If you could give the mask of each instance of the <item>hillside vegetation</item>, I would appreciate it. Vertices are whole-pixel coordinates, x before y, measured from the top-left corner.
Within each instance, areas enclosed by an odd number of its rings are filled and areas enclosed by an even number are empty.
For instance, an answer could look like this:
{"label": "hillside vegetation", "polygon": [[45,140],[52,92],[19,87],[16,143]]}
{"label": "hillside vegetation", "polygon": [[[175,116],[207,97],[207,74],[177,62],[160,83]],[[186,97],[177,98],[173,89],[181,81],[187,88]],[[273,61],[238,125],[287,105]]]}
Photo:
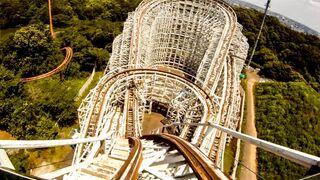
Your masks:
{"label": "hillside vegetation", "polygon": [[[253,66],[261,68],[260,74],[268,78],[280,81],[305,81],[319,91],[320,75],[320,39],[315,36],[297,32],[281,24],[277,18],[268,16],[255,54],[253,60]],[[248,51],[251,52],[257,33],[261,24],[263,14],[254,10],[238,8],[235,8],[238,18],[239,23],[243,25],[243,33],[248,39],[251,49]]]}
{"label": "hillside vegetation", "polygon": [[[16,28],[13,33],[9,33],[2,37],[0,43],[0,81],[1,85],[0,98],[0,116],[2,120],[0,124],[0,129],[10,132],[13,136],[19,139],[56,139],[57,133],[61,127],[73,125],[77,118],[76,114],[77,104],[73,100],[85,79],[96,65],[97,71],[102,71],[106,67],[114,38],[121,33],[123,24],[128,12],[133,10],[140,1],[110,0],[66,0],[52,1],[52,12],[54,28],[57,38],[52,39],[49,32],[48,6],[47,1],[31,0],[0,0],[0,25],[1,29]],[[74,52],[72,60],[64,72],[51,78],[24,84],[18,80],[22,77],[30,77],[50,71],[59,65],[64,58],[64,52],[60,49],[68,46],[72,47]]]}
{"label": "hillside vegetation", "polygon": [[[311,154],[318,156],[320,156],[320,94],[303,82],[276,82],[274,83],[266,83],[258,84],[256,88],[256,126],[258,130],[258,137],[265,140]],[[277,156],[262,150],[258,150],[258,167],[260,175],[268,179],[296,179],[304,177],[307,173],[308,169]]]}
{"label": "hillside vegetation", "polygon": [[[320,88],[320,39],[314,36],[294,31],[283,25],[275,17],[267,17],[265,26],[256,52],[253,59],[253,66],[261,69],[259,75],[281,82],[266,83],[258,84],[256,88],[256,125],[259,138],[263,139],[298,150],[318,156],[320,156]],[[267,179],[296,179],[306,176],[308,169],[260,149],[258,151],[258,174]],[[239,21],[243,26],[243,30],[249,41],[250,47],[253,47],[254,41],[260,25],[263,14],[249,9],[235,8]]]}
{"label": "hillside vegetation", "polygon": [[[8,132],[18,139],[54,139],[59,138],[63,127],[70,127],[76,124],[78,102],[73,101],[76,95],[95,65],[97,71],[105,70],[112,48],[112,41],[121,31],[128,12],[134,10],[140,1],[112,0],[52,0],[52,8],[53,24],[56,38],[52,40],[49,30],[48,6],[47,1],[39,0],[0,0],[0,88],[0,129]],[[69,46],[73,48],[73,57],[71,62],[63,72],[50,78],[28,83],[21,83],[20,78],[38,75],[49,71],[55,68],[63,61],[65,52],[60,49]],[[28,172],[32,166],[36,166],[35,162],[28,155],[33,152],[20,151],[11,157],[17,170],[21,172]]]}
{"label": "hillside vegetation", "polygon": [[1,17],[0,24],[1,29],[9,28],[22,27],[18,31],[2,41],[0,51],[0,64],[22,77],[27,77],[43,73],[54,67],[63,60],[63,54],[58,49],[69,46],[73,48],[74,52],[74,56],[67,75],[75,76],[79,76],[85,72],[91,72],[95,64],[98,70],[105,69],[111,51],[113,38],[122,32],[123,22],[127,16],[128,12],[133,10],[140,1],[110,0],[66,0],[52,1],[52,9],[53,25],[58,39],[53,40],[50,38],[48,28],[48,7],[46,1],[23,0],[0,0]]}

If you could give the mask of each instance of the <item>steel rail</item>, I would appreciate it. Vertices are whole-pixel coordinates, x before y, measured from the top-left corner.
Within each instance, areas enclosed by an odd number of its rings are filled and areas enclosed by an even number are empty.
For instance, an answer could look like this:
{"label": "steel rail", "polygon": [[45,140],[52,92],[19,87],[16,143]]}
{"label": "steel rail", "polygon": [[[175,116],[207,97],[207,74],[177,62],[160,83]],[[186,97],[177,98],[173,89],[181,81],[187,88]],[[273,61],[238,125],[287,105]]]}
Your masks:
{"label": "steel rail", "polygon": [[198,85],[193,83],[192,81],[185,77],[179,75],[175,73],[163,70],[156,69],[142,68],[137,68],[135,69],[131,69],[125,70],[106,79],[108,80],[105,81],[108,81],[122,74],[128,73],[139,74],[137,73],[146,74],[151,74],[162,73],[166,75],[170,75],[172,78],[176,78],[177,79],[185,84],[187,84],[192,87],[194,86],[195,87],[203,94],[203,97],[210,100],[210,102],[215,102],[203,88],[202,90],[202,87]]}
{"label": "steel rail", "polygon": [[212,179],[227,179],[225,174],[218,168],[217,167],[214,162],[210,159],[196,146],[194,146],[187,141],[177,136],[176,136],[169,134],[164,134],[170,138],[176,139],[178,141],[183,142],[182,145],[187,149],[185,150],[189,150],[191,154],[195,155],[195,156],[199,161],[202,166],[209,174]]}
{"label": "steel rail", "polygon": [[139,168],[141,164],[143,159],[142,154],[142,145],[141,140],[135,137],[129,137],[129,142],[132,147],[129,157],[127,159],[115,176],[114,179],[121,179],[119,180],[126,179],[131,179],[135,180],[138,179],[139,173]]}
{"label": "steel rail", "polygon": [[73,52],[72,48],[70,47],[64,47],[66,48],[62,48],[62,50],[66,50],[66,55],[62,63],[54,69],[53,70],[43,74],[31,77],[25,78],[24,78],[19,79],[23,82],[28,82],[43,79],[51,76],[60,72],[63,68],[69,64],[72,58]]}
{"label": "steel rail", "polygon": [[127,89],[127,91],[125,95],[125,99],[124,106],[125,115],[124,119],[126,120],[125,124],[126,128],[125,135],[126,138],[131,137],[135,137],[134,132],[134,125],[132,124],[134,120],[133,119],[133,101],[133,94],[131,89]]}
{"label": "steel rail", "polygon": [[[217,129],[234,137],[247,142],[265,150],[277,155],[306,167],[316,166],[320,167],[320,157],[319,157],[312,155],[286,147],[273,143],[257,138],[236,131],[222,126],[217,124],[209,123],[207,125],[203,124],[199,124],[198,126],[209,126]],[[173,124],[168,124],[161,127],[170,127],[189,123],[171,123]],[[197,124],[190,124],[194,126]]]}
{"label": "steel rail", "polygon": [[[157,70],[160,72],[165,72],[167,73],[176,75],[185,79],[196,85],[199,89],[202,89],[205,93],[206,91],[206,96],[209,96],[211,89],[210,91],[209,87],[205,86],[203,81],[200,79],[186,72],[182,71],[179,69],[175,69],[171,67],[167,67],[162,64],[155,64],[149,67],[145,68],[144,68],[142,64],[127,65],[118,67],[111,70],[107,73],[108,77],[112,77],[112,76],[124,71],[135,69],[155,70]],[[215,97],[210,96],[212,102],[217,103],[216,99],[212,99]],[[176,64],[175,62],[171,62],[169,63]],[[163,68],[167,68],[168,69],[163,69]],[[178,71],[179,71],[179,73],[175,72]],[[181,75],[180,73],[181,71]]]}
{"label": "steel rail", "polygon": [[167,124],[153,130],[152,132],[156,132],[162,128],[163,128],[182,125],[197,126],[209,126],[217,129],[234,137],[252,144],[257,146],[258,147],[277,155],[306,167],[316,166],[320,167],[320,157],[319,157],[312,155],[286,147],[273,143],[257,138],[236,131],[222,126],[217,124],[209,123],[204,124],[202,123],[170,123],[172,124]]}
{"label": "steel rail", "polygon": [[211,125],[209,126],[211,126],[237,138],[247,142],[265,150],[285,158],[289,160],[297,163],[303,166],[308,167],[315,166],[320,167],[320,157],[319,157],[302,152],[286,147],[276,144],[257,138],[252,137],[248,135],[244,134],[238,132],[224,127],[217,124],[208,123]]}
{"label": "steel rail", "polygon": [[55,38],[55,36],[53,28],[52,16],[51,5],[51,0],[48,0],[48,9],[49,21],[49,25],[50,31],[52,38]]}
{"label": "steel rail", "polygon": [[[23,82],[28,82],[43,79],[51,76],[61,71],[62,71],[63,68],[69,64],[71,60],[73,55],[73,51],[71,47],[65,47],[60,50],[66,50],[66,55],[62,63],[57,67],[51,71],[48,72],[43,74],[31,77],[25,78],[24,78],[19,79]],[[48,7],[49,25],[51,37],[54,39],[55,38],[55,34],[54,33],[52,19],[51,4],[51,0],[48,0]]]}
{"label": "steel rail", "polygon": [[[191,88],[195,88],[199,90],[199,95],[200,93],[203,98],[204,102],[208,108],[209,111],[211,109],[208,107],[212,107],[211,101],[212,102],[213,102],[211,98],[201,87],[197,85],[192,83],[190,80],[173,73],[161,70],[149,69],[144,69],[140,68],[142,69],[130,69],[126,70],[107,78],[101,80],[98,84],[98,92],[93,105],[92,109],[95,109],[97,105],[98,101],[98,99],[102,96],[103,98],[102,103],[103,105],[108,97],[105,96],[108,91],[104,89],[109,89],[116,81],[117,80],[122,78],[123,75],[124,77],[128,76],[140,74],[142,75],[151,74],[157,74],[157,73],[162,76],[166,76],[166,75],[176,79],[182,83],[185,84]],[[89,120],[90,121],[86,124],[88,125],[91,121],[94,122],[93,118],[97,118],[96,122],[100,121],[102,117],[103,110],[102,110],[104,106],[100,106],[98,116],[93,116],[93,111],[90,111]],[[104,86],[108,83],[107,87]]]}
{"label": "steel rail", "polygon": [[141,137],[144,139],[151,139],[157,141],[165,142],[176,148],[184,157],[190,166],[197,177],[199,179],[226,179],[225,175],[216,169],[215,168],[214,163],[209,159],[198,149],[185,140],[179,137],[173,135],[167,134],[157,134],[151,135],[153,134],[149,135],[145,135]]}

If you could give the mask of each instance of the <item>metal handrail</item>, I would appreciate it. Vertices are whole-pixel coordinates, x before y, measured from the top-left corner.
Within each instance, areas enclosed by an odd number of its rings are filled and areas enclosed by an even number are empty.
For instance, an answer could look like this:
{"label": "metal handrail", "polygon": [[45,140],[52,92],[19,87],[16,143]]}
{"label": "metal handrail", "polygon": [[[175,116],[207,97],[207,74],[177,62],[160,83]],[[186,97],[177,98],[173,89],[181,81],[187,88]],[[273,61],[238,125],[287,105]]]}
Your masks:
{"label": "metal handrail", "polygon": [[59,146],[71,145],[78,144],[82,144],[90,142],[94,142],[101,141],[108,139],[108,137],[107,135],[103,135],[105,136],[93,137],[86,138],[70,139],[50,140],[0,140],[0,149],[28,149],[47,148]]}
{"label": "metal handrail", "polygon": [[228,128],[226,128],[217,124],[214,124],[209,122],[209,123],[202,124],[192,123],[174,123],[162,126],[150,132],[154,133],[165,127],[169,127],[181,125],[198,126],[209,126],[217,129],[234,137],[242,140],[272,153],[280,156],[284,158],[297,163],[303,166],[308,167],[315,166],[320,167],[320,157],[315,156],[283,146],[273,143],[257,138],[238,132]]}

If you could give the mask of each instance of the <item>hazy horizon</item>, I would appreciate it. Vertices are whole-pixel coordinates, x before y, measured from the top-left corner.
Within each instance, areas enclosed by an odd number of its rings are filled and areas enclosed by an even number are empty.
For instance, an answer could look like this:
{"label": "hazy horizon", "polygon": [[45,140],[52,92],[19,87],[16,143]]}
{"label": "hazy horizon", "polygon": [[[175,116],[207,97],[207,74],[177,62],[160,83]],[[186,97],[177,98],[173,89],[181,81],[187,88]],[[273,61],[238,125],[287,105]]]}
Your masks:
{"label": "hazy horizon", "polygon": [[[319,32],[320,34],[320,0],[271,0],[271,5],[270,9],[271,11],[276,12],[285,16],[301,23]],[[256,5],[261,7],[265,7],[267,0],[242,0],[248,2],[249,2]]]}

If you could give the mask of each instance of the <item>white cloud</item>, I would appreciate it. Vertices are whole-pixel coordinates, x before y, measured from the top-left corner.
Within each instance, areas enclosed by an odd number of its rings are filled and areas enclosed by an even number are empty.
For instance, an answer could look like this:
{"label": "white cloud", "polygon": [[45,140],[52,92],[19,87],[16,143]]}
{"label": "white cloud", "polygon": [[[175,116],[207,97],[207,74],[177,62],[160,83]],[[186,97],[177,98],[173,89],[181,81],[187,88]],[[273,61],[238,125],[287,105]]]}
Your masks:
{"label": "white cloud", "polygon": [[[297,21],[310,27],[320,32],[320,0],[271,0],[271,6],[270,10],[279,13]],[[244,0],[263,7],[264,7],[264,4],[268,1],[266,0]]]}
{"label": "white cloud", "polygon": [[320,0],[309,0],[309,3],[315,6],[320,8]]}

